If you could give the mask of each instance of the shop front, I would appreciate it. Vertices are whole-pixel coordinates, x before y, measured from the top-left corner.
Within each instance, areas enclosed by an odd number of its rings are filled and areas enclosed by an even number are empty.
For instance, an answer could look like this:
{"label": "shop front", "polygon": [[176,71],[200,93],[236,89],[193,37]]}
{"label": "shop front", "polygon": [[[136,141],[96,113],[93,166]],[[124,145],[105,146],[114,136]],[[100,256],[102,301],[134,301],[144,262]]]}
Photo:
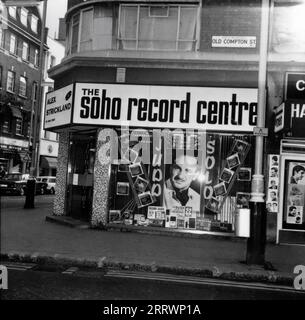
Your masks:
{"label": "shop front", "polygon": [[[305,123],[305,73],[287,73],[285,87],[285,101],[276,109],[275,116],[275,131],[281,135],[279,161],[277,165],[279,170],[271,172],[279,182],[279,193],[275,195],[278,199],[277,239],[277,243],[305,244],[305,133],[304,129]],[[271,166],[270,171],[271,169],[277,166]]]}
{"label": "shop front", "polygon": [[55,215],[68,215],[74,218],[89,221],[93,226],[175,232],[212,233],[234,236],[236,209],[249,208],[255,144],[253,133],[257,116],[257,89],[245,88],[228,88],[89,83],[75,83],[48,94],[46,100],[45,129],[60,132],[57,181],[59,185],[56,195],[54,210]]}

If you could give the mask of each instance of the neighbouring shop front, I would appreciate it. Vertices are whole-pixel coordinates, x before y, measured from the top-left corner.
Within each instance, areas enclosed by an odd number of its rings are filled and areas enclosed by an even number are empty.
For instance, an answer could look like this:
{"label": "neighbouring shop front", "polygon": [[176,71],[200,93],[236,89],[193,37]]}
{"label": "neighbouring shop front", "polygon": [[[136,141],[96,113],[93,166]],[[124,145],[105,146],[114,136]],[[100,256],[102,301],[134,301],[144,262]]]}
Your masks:
{"label": "neighbouring shop front", "polygon": [[305,123],[305,73],[286,73],[285,82],[285,98],[282,104],[275,109],[275,132],[281,137],[279,154],[273,155],[269,155],[269,174],[268,197],[267,206],[276,206],[271,210],[278,212],[277,223],[277,243],[282,243],[305,244],[305,133],[304,129]]}
{"label": "neighbouring shop front", "polygon": [[133,228],[156,228],[177,232],[208,232],[233,235],[236,209],[249,207],[255,144],[253,129],[256,125],[257,109],[257,89],[241,88],[220,88],[144,85],[89,83],[76,83],[47,94],[45,121],[45,129],[61,132],[57,181],[61,179],[54,211],[55,215],[66,214],[78,219],[89,221],[96,226],[105,226]]}

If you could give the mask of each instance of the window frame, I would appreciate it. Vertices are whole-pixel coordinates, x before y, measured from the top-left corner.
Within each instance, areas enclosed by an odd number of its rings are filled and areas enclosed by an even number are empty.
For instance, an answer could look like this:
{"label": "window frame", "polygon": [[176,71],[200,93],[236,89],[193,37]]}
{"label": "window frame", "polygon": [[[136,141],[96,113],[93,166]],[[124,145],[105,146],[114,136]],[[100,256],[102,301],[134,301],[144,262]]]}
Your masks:
{"label": "window frame", "polygon": [[15,134],[19,136],[22,136],[23,134],[23,118],[16,118],[15,121]]}
{"label": "window frame", "polygon": [[0,25],[0,48],[3,49],[4,49],[4,30]]}
{"label": "window frame", "polygon": [[[10,54],[16,55],[17,49],[17,39],[16,34],[15,36],[12,32],[10,35],[9,50]],[[12,50],[12,43],[13,43],[13,47],[14,50]],[[13,42],[12,41],[13,37],[14,38],[14,42]]]}
{"label": "window frame", "polygon": [[[31,16],[31,29],[33,32],[37,34],[38,32],[38,19],[39,21],[38,17],[36,17],[33,13]],[[35,24],[33,23],[35,20]],[[35,26],[34,28],[32,27]]]}
{"label": "window frame", "polygon": [[[20,75],[19,80],[19,88],[18,95],[22,97],[27,97],[27,83],[28,81],[26,77],[22,75]],[[24,82],[21,80],[24,79]]]}
{"label": "window frame", "polygon": [[[29,60],[29,44],[27,42],[23,41],[22,44],[22,58],[23,60],[28,62]],[[26,52],[24,51],[25,49],[26,46]]]}
{"label": "window frame", "polygon": [[[179,45],[184,42],[193,42],[193,49],[189,51],[194,51],[198,50],[199,36],[198,29],[200,26],[200,18],[199,11],[200,7],[198,5],[186,4],[182,4],[176,3],[178,4],[171,4],[165,5],[168,9],[168,16],[158,16],[156,15],[148,17],[157,18],[163,18],[165,19],[169,17],[170,7],[177,7],[178,11],[177,22],[177,30],[175,42],[175,51],[186,51],[184,50],[179,50]],[[151,7],[162,7],[161,5],[139,4],[129,4],[121,3],[119,7],[118,23],[117,34],[117,50],[119,50],[121,41],[136,41],[135,48],[131,49],[121,49],[124,50],[140,50],[147,51],[151,50],[162,51],[173,51],[168,49],[151,49],[139,48],[139,42],[144,40],[140,39],[139,38],[140,14],[141,7],[147,7],[149,13]],[[121,25],[122,7],[132,8],[130,7],[136,7],[137,9],[136,34],[135,38],[122,38],[120,35]],[[195,20],[196,18],[195,32],[193,40],[183,39],[179,37],[180,30],[181,12],[181,8],[192,8],[196,9]],[[155,41],[154,39],[150,41]]]}
{"label": "window frame", "polygon": [[35,48],[34,51],[34,59],[33,63],[35,67],[38,67],[39,65],[39,50]]}
{"label": "window frame", "polygon": [[11,18],[16,19],[17,19],[17,6],[10,6],[6,9],[8,9],[8,13]]}
{"label": "window frame", "polygon": [[[28,15],[29,11],[23,7],[20,10],[20,20],[21,24],[22,24],[27,27],[28,25]],[[22,20],[25,19],[25,21]]]}
{"label": "window frame", "polygon": [[[16,73],[14,71],[10,70],[9,70],[8,69],[7,74],[6,89],[8,92],[15,93],[16,81]],[[10,74],[13,75],[12,80],[13,80],[12,83],[13,87],[12,85],[12,91],[9,87],[9,82],[10,76],[9,76]]]}

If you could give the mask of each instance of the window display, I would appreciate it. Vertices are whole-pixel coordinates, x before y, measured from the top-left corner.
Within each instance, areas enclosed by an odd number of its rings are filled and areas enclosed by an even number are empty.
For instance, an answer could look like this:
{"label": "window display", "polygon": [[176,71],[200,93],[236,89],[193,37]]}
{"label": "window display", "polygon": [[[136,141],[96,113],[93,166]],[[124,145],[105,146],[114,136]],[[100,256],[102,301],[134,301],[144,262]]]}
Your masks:
{"label": "window display", "polygon": [[[305,210],[305,161],[299,161],[285,160],[284,167],[285,165],[285,174],[283,212],[283,228],[286,229],[305,230],[305,216],[304,218]],[[275,189],[270,192],[277,192]]]}
{"label": "window display", "polygon": [[[123,151],[117,163],[111,165],[109,213],[109,223],[133,225],[147,227],[156,227],[176,229],[221,232],[233,232],[235,208],[248,207],[250,195],[247,182],[251,180],[251,173],[252,159],[246,159],[252,144],[251,137],[192,132],[190,133],[184,130],[167,130],[163,132],[159,130],[151,130],[140,138],[141,134],[133,135],[136,137],[135,141],[128,141],[128,148]],[[144,161],[143,153],[149,156],[150,161]],[[115,185],[117,192],[112,192]]]}
{"label": "window display", "polygon": [[273,154],[268,155],[269,175],[268,181],[267,198],[266,205],[268,213],[269,212],[278,212],[278,193],[279,179],[278,175],[279,171],[279,155]]}

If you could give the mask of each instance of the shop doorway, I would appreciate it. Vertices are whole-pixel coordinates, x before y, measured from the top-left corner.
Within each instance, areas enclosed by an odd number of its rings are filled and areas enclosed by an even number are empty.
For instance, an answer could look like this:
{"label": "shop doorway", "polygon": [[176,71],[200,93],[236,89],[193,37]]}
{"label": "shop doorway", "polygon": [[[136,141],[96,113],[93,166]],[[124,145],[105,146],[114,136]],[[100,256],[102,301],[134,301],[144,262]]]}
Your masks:
{"label": "shop doorway", "polygon": [[67,214],[72,218],[85,221],[90,221],[92,210],[93,186],[93,177],[95,153],[96,135],[96,131],[79,132],[76,134],[71,133],[70,140],[69,161],[67,195]]}

